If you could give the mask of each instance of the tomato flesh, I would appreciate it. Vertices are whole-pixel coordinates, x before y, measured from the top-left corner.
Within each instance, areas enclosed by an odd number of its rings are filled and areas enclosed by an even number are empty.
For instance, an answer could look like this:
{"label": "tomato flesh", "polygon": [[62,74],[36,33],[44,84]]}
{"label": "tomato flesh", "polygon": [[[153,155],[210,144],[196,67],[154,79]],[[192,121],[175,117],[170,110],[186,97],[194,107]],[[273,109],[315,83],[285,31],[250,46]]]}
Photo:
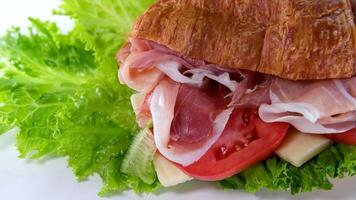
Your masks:
{"label": "tomato flesh", "polygon": [[332,140],[342,143],[352,145],[356,145],[356,128],[355,128],[343,133],[333,134],[329,134],[323,135],[326,137]]}
{"label": "tomato flesh", "polygon": [[185,173],[197,179],[210,181],[221,180],[229,177],[240,172],[245,169],[267,158],[273,154],[275,150],[280,144],[284,138],[288,129],[289,125],[285,123],[266,123],[259,119],[257,114],[257,110],[243,109],[238,109],[233,112],[225,129],[222,135],[219,139],[209,150],[205,155],[196,162],[188,166],[184,166],[178,165]]}

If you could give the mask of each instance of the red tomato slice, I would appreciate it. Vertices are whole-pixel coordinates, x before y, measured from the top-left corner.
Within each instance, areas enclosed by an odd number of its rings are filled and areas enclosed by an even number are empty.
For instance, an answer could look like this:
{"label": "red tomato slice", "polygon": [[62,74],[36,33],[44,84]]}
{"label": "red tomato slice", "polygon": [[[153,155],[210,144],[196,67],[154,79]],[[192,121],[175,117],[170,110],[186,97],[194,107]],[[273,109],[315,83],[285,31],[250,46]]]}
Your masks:
{"label": "red tomato slice", "polygon": [[355,128],[343,133],[333,134],[325,134],[324,136],[332,140],[342,143],[352,145],[356,145],[356,128]]}
{"label": "red tomato slice", "polygon": [[203,157],[193,164],[185,167],[178,165],[184,172],[197,179],[210,181],[221,180],[229,177],[240,172],[245,169],[273,155],[274,151],[280,144],[286,135],[289,125],[285,123],[266,123],[259,119],[256,110],[242,109],[238,109],[233,112],[229,121],[221,137]]}

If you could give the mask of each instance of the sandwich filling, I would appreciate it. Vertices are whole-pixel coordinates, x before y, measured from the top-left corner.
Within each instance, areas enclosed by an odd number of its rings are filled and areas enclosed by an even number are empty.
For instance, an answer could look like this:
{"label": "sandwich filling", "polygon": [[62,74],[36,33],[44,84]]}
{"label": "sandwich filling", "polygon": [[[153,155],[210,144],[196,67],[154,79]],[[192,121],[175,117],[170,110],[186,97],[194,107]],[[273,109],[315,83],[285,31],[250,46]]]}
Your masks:
{"label": "sandwich filling", "polygon": [[[139,126],[145,127],[152,121],[155,144],[159,152],[166,158],[190,172],[189,169],[193,169],[195,165],[219,143],[219,152],[223,157],[231,152],[232,146],[235,151],[262,140],[266,140],[258,127],[279,127],[282,133],[277,142],[270,143],[272,153],[282,140],[289,124],[303,133],[322,134],[329,134],[342,133],[356,129],[356,77],[346,79],[294,81],[286,80],[273,76],[245,70],[233,69],[199,60],[190,59],[175,52],[164,46],[151,41],[132,37],[118,54],[118,59],[121,63],[119,74],[120,82],[137,91],[131,99]],[[255,124],[251,131],[258,133],[233,139],[227,144],[220,144],[224,137],[231,132],[248,129],[251,120]],[[218,179],[225,178],[239,172],[244,168],[231,170]],[[248,164],[262,160],[270,156],[270,151]],[[240,117],[245,127],[237,126]]]}

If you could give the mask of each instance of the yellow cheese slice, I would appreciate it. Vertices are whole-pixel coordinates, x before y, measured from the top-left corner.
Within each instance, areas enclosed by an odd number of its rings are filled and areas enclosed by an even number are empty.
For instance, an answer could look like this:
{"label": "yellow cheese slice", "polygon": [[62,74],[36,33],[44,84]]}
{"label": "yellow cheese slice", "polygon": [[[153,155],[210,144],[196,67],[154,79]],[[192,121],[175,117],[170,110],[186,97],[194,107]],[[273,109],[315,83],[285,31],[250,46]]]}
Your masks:
{"label": "yellow cheese slice", "polygon": [[301,166],[306,162],[327,148],[332,144],[332,141],[320,135],[306,133],[302,133],[297,130],[293,128],[289,130],[286,137],[280,147],[277,149],[276,154],[281,158],[297,167]]}

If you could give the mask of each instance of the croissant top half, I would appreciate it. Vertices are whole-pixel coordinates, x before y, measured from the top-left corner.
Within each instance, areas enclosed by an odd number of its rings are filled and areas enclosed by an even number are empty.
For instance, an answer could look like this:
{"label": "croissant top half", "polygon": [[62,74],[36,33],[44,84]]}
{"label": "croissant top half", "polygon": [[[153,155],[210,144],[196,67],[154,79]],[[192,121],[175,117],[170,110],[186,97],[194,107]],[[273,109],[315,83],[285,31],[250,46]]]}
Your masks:
{"label": "croissant top half", "polygon": [[184,56],[217,64],[223,67],[244,69],[278,76],[287,79],[295,80],[341,78],[348,78],[356,75],[356,28],[355,24],[356,14],[356,0],[159,0],[154,4],[136,21],[132,31],[134,37],[150,40],[166,46]]}

